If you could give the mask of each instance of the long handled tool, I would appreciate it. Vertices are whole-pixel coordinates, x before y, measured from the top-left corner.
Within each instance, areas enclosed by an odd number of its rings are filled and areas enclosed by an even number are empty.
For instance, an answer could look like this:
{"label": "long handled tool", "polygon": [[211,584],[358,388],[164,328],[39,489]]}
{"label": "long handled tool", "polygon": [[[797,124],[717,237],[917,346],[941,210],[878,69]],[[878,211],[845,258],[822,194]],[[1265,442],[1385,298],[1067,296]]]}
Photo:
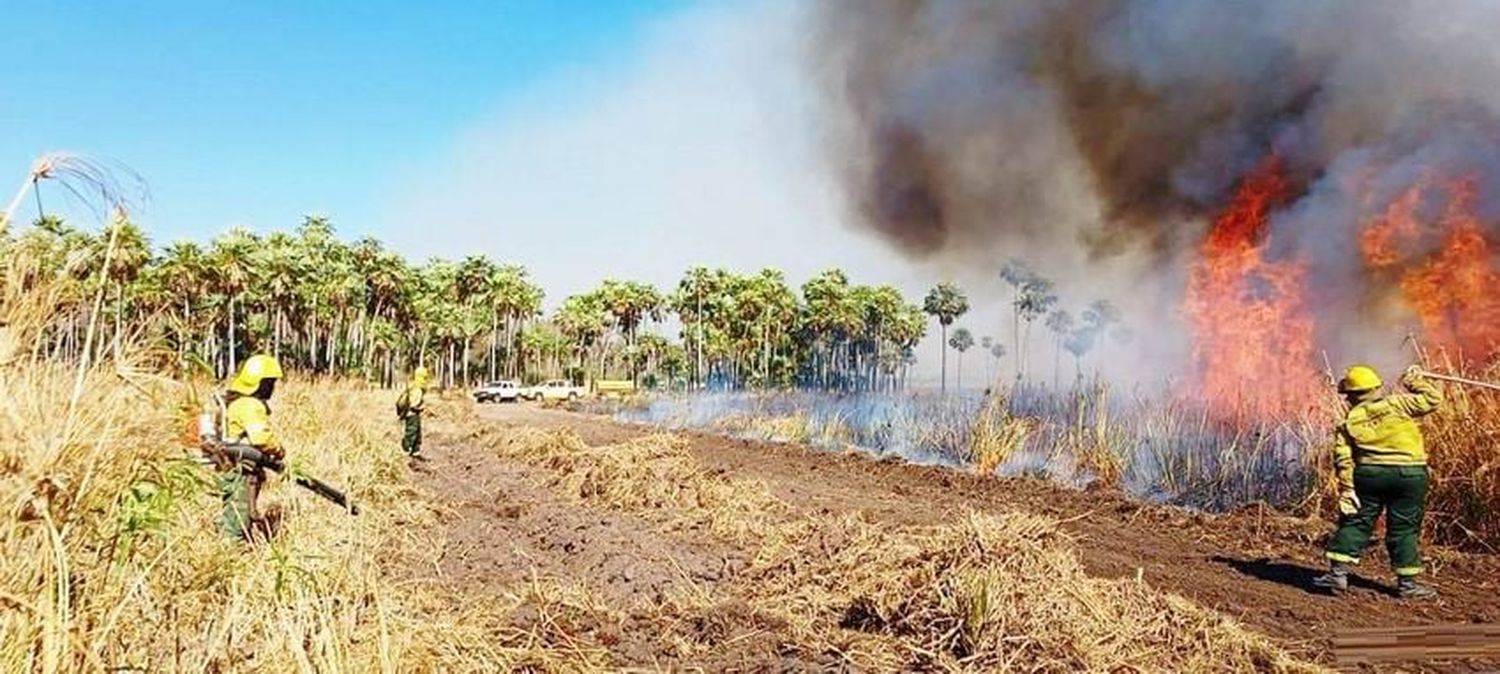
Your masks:
{"label": "long handled tool", "polygon": [[1486,382],[1449,375],[1441,374],[1425,370],[1420,370],[1421,375],[1428,378],[1482,388],[1492,390],[1500,391],[1500,384]]}
{"label": "long handled tool", "polygon": [[[286,466],[282,461],[248,445],[219,445],[215,450],[232,461],[247,463],[284,474],[286,473]],[[302,475],[290,475],[294,483],[343,508],[351,515],[359,515],[360,509],[343,492],[313,477]]]}

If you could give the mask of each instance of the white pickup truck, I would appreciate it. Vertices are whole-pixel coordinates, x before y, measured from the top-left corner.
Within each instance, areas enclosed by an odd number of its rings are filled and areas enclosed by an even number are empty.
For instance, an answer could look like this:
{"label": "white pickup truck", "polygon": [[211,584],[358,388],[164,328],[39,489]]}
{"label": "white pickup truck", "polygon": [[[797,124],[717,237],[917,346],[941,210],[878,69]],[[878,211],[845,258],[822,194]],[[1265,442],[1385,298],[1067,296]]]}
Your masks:
{"label": "white pickup truck", "polygon": [[519,394],[522,399],[537,401],[550,401],[575,400],[588,395],[588,388],[583,386],[573,386],[567,380],[556,379],[545,381],[540,384],[520,390]]}
{"label": "white pickup truck", "polygon": [[487,382],[484,386],[475,389],[472,394],[476,402],[482,403],[489,402],[515,402],[520,395],[521,390],[514,381],[506,380]]}

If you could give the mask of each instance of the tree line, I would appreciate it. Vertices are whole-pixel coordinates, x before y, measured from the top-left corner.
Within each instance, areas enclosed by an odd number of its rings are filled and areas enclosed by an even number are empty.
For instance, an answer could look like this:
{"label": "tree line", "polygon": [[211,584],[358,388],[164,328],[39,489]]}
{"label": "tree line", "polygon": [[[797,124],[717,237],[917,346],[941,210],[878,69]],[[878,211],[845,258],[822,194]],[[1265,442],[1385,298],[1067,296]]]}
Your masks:
{"label": "tree line", "polygon": [[[1032,327],[1039,319],[1049,333],[1053,351],[1052,383],[1057,386],[1062,385],[1062,355],[1066,352],[1074,362],[1074,380],[1083,377],[1083,360],[1107,337],[1123,343],[1132,340],[1132,333],[1122,325],[1121,311],[1107,300],[1094,300],[1077,314],[1059,306],[1060,300],[1055,283],[1021,260],[1012,259],[1003,264],[998,279],[1010,289],[1011,350],[995,337],[985,336],[977,341],[990,360],[987,380],[996,381],[999,361],[1009,353],[1014,353],[1015,380],[1026,381],[1032,377],[1031,364]],[[973,334],[967,327],[957,327],[949,337],[948,328],[971,309],[967,295],[957,284],[943,282],[931,289],[924,299],[923,310],[937,320],[942,332],[941,388],[946,391],[948,349],[956,350],[958,358],[957,379],[961,389],[963,355],[977,344]]]}
{"label": "tree line", "polygon": [[[77,229],[55,216],[43,216],[22,231],[0,233],[7,272],[28,288],[47,282],[55,301],[48,342],[52,357],[77,360],[89,348],[97,355],[127,340],[147,339],[179,368],[196,368],[222,378],[251,352],[269,352],[299,371],[392,383],[414,364],[426,364],[444,386],[466,386],[488,379],[631,378],[644,385],[720,388],[803,388],[844,391],[903,390],[931,316],[942,329],[944,388],[948,348],[958,352],[960,386],[963,354],[977,343],[965,327],[948,336],[949,326],[969,310],[967,297],[955,284],[941,283],[917,306],[890,285],[856,285],[842,270],[830,269],[795,287],[775,268],[747,274],[698,266],[687,270],[675,287],[665,291],[637,281],[606,280],[592,290],[565,298],[549,313],[543,312],[544,291],[522,266],[498,263],[483,255],[413,264],[372,237],[343,241],[327,218],[309,216],[294,230],[259,234],[235,227],[203,243],[181,240],[156,249],[139,227],[121,215],[97,233]],[[1077,320],[1055,305],[1051,283],[1015,261],[1001,274],[1015,289],[1013,349],[1025,363],[1030,324],[1045,314],[1057,348],[1080,359],[1119,317],[1111,305],[1095,302]],[[1008,351],[999,339],[979,339],[993,368]],[[99,338],[85,339],[92,326]]]}

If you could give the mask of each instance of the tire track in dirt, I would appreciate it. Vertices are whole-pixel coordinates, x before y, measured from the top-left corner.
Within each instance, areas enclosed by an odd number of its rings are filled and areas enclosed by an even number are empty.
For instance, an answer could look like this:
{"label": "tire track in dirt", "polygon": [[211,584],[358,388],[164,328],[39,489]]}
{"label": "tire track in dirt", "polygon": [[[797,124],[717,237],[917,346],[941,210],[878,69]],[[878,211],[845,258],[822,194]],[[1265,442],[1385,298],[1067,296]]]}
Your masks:
{"label": "tire track in dirt", "polygon": [[[1069,491],[1038,480],[995,480],[952,471],[777,444],[735,440],[699,433],[683,433],[694,456],[709,470],[765,481],[773,494],[806,513],[832,515],[859,512],[874,520],[902,524],[942,524],[972,509],[1000,512],[1020,510],[1053,516],[1078,538],[1077,548],[1090,574],[1103,577],[1143,577],[1155,587],[1182,595],[1286,641],[1322,654],[1338,628],[1500,621],[1499,564],[1490,556],[1443,554],[1432,580],[1445,594],[1439,602],[1405,603],[1387,595],[1380,553],[1371,556],[1364,569],[1380,583],[1365,583],[1340,600],[1307,591],[1307,581],[1321,569],[1317,540],[1327,529],[1326,523],[1296,521],[1254,507],[1229,516],[1209,516],[1133,502],[1114,493]],[[614,443],[647,434],[650,429],[611,422],[602,418],[525,406],[480,407],[482,416],[504,425],[570,429],[591,445]],[[1493,671],[1496,662],[1431,662],[1413,666],[1430,671]]]}

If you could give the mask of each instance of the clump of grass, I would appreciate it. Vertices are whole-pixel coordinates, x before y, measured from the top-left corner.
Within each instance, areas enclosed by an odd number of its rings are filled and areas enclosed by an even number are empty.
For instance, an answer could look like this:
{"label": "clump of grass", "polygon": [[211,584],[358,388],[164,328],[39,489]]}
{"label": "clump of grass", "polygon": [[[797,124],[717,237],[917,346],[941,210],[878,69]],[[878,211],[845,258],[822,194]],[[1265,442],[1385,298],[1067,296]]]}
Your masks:
{"label": "clump of grass", "polygon": [[761,481],[728,479],[706,473],[685,449],[685,441],[677,436],[658,434],[608,446],[590,447],[571,431],[543,431],[521,428],[496,434],[491,430],[471,431],[466,437],[481,442],[491,442],[502,456],[519,459],[552,471],[547,483],[561,493],[619,510],[649,511],[670,519],[675,528],[705,530],[729,540],[741,541],[759,539],[763,522],[786,511],[786,505],[772,496]]}
{"label": "clump of grass", "polygon": [[986,404],[974,424],[969,445],[967,461],[977,473],[984,475],[994,474],[998,468],[1024,447],[1027,439],[1037,427],[1037,421],[1011,416],[1006,409],[1002,398],[997,397]]}
{"label": "clump of grass", "polygon": [[[906,648],[898,667],[957,671],[1118,671],[1122,669],[1160,671],[1322,671],[1221,615],[1133,580],[1104,580],[1086,576],[1067,536],[1047,517],[1016,513],[997,516],[974,513],[955,525],[891,530],[853,517],[827,523],[795,553],[753,568],[743,584],[764,603],[782,606],[811,645],[825,645],[844,629],[900,638]],[[819,556],[806,556],[809,549],[819,549]]]}
{"label": "clump of grass", "polygon": [[[1433,486],[1429,493],[1429,527],[1436,540],[1494,552],[1500,551],[1500,393],[1445,384],[1445,404],[1438,412],[1423,421]],[[1472,379],[1500,380],[1500,364],[1487,369],[1469,373]]]}

